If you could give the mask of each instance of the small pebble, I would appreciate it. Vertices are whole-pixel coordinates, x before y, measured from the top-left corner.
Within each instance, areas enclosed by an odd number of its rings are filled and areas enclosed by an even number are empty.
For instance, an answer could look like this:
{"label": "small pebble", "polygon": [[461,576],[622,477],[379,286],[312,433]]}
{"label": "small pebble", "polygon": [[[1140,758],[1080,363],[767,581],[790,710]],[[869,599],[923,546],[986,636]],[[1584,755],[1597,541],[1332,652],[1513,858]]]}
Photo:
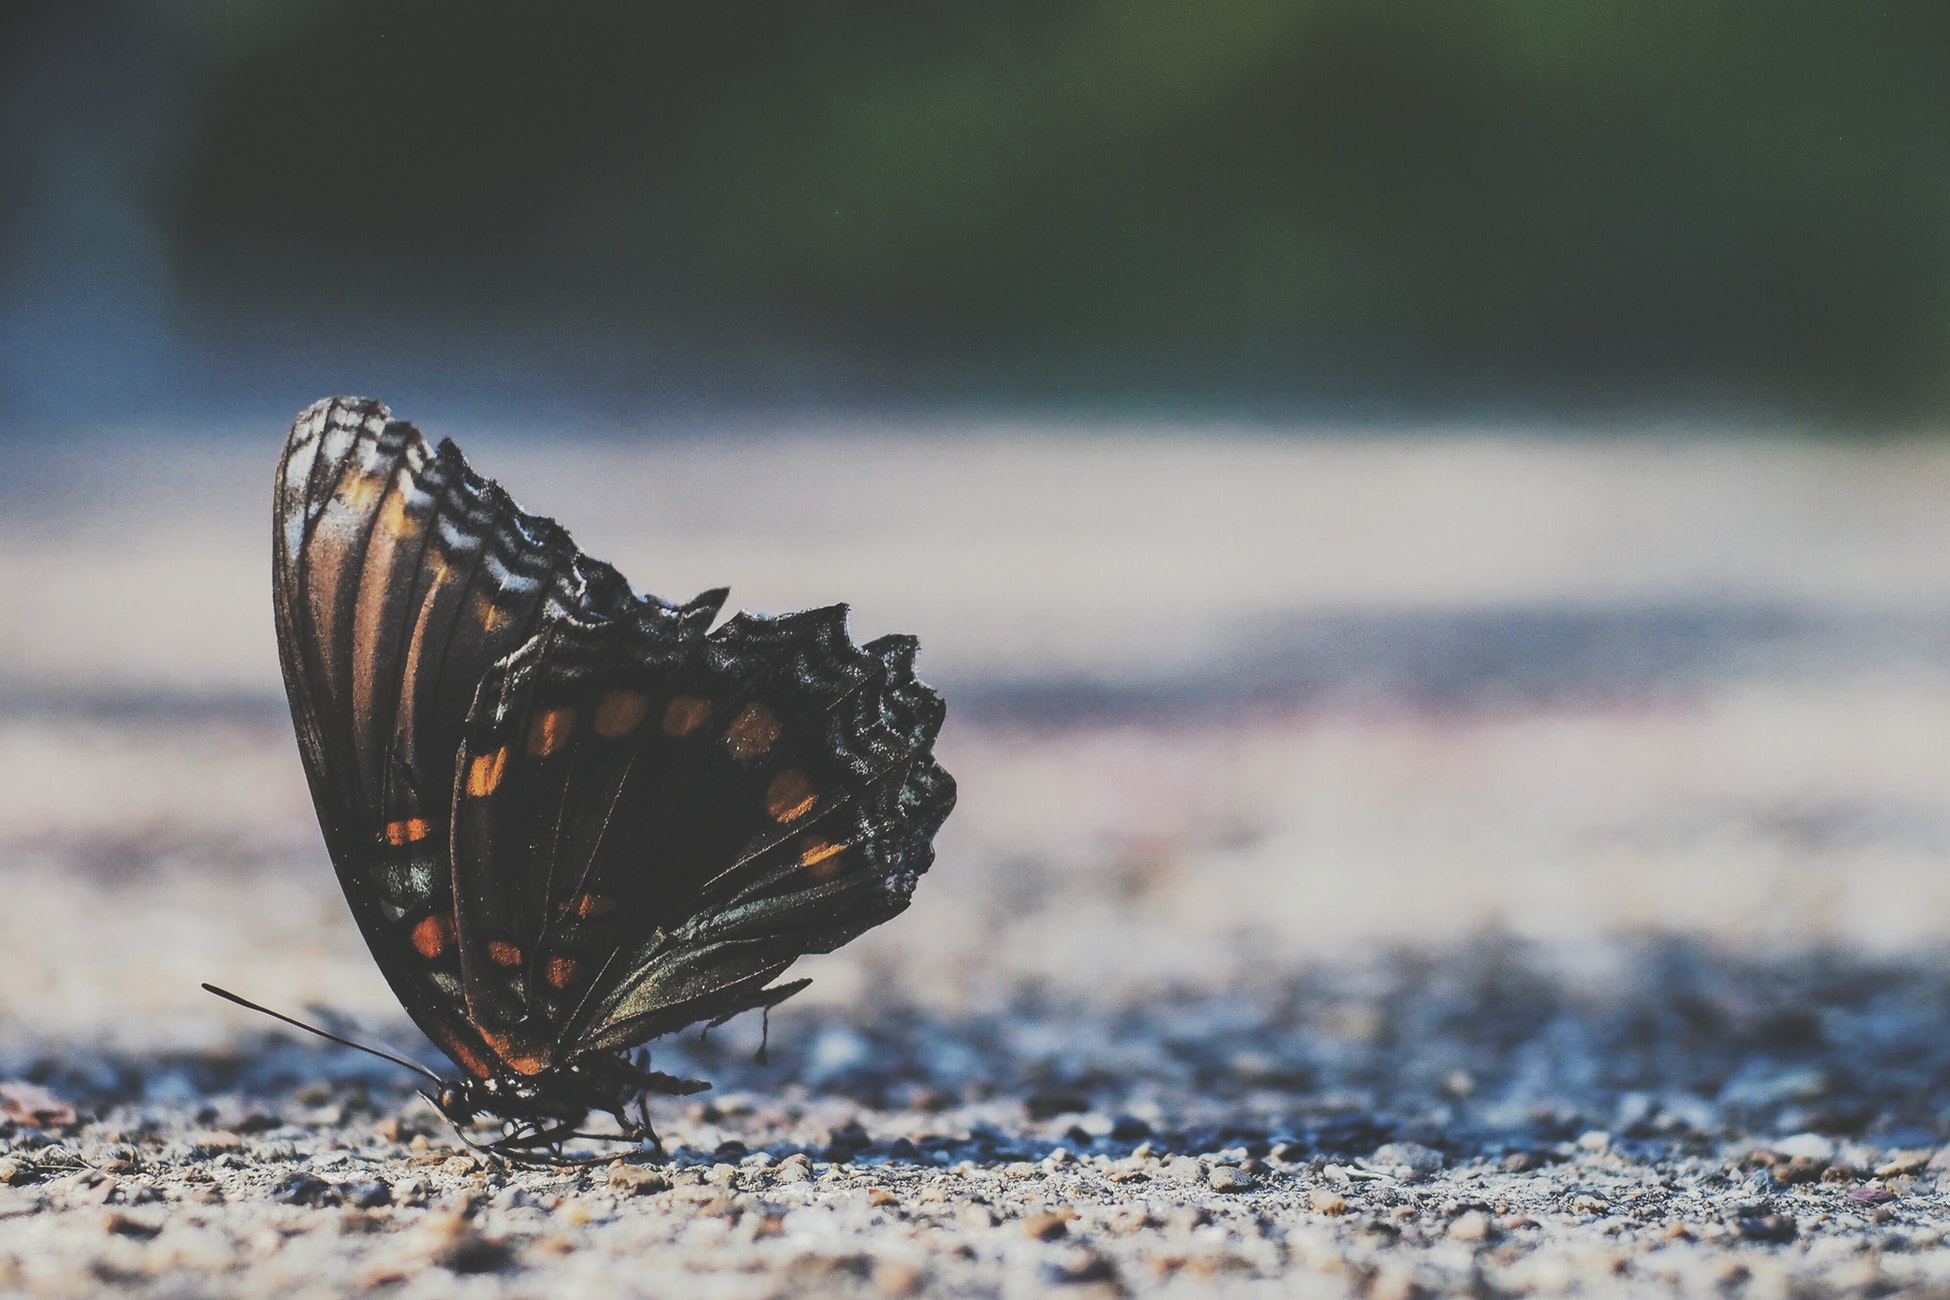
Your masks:
{"label": "small pebble", "polygon": [[1070,1216],[1062,1212],[1045,1212],[1026,1217],[1023,1221],[1024,1229],[1030,1237],[1042,1241],[1050,1241],[1065,1236],[1068,1230],[1067,1221]]}
{"label": "small pebble", "polygon": [[111,1212],[103,1217],[103,1229],[110,1234],[144,1239],[156,1236],[162,1231],[161,1225],[142,1220],[119,1212]]}
{"label": "small pebble", "polygon": [[505,1242],[479,1234],[460,1214],[439,1215],[427,1224],[426,1230],[433,1243],[428,1257],[436,1264],[454,1273],[469,1274],[502,1272],[514,1263],[514,1252]]}
{"label": "small pebble", "polygon": [[672,1185],[671,1180],[659,1170],[641,1165],[619,1164],[610,1169],[607,1180],[608,1189],[619,1196],[632,1197],[644,1196],[669,1190]]}
{"label": "small pebble", "polygon": [[920,1294],[927,1276],[924,1271],[907,1262],[892,1260],[880,1260],[872,1267],[871,1280],[875,1288],[885,1295],[893,1297],[904,1297]]}
{"label": "small pebble", "polygon": [[339,1190],[346,1203],[359,1208],[368,1209],[389,1205],[393,1200],[392,1187],[381,1178],[350,1183]]}
{"label": "small pebble", "polygon": [[1775,1212],[1741,1218],[1739,1222],[1739,1233],[1746,1240],[1767,1243],[1785,1243],[1794,1240],[1798,1230],[1796,1222],[1791,1216]]}
{"label": "small pebble", "polygon": [[1332,1216],[1344,1215],[1348,1210],[1348,1204],[1343,1195],[1337,1191],[1317,1186],[1309,1192],[1309,1205],[1315,1212]]}
{"label": "small pebble", "polygon": [[1043,1270],[1044,1280],[1057,1285],[1073,1285],[1089,1283],[1116,1284],[1117,1274],[1114,1264],[1107,1256],[1084,1247],[1078,1247],[1060,1259],[1045,1264]]}
{"label": "small pebble", "polygon": [[307,1206],[323,1205],[336,1203],[340,1198],[336,1189],[324,1181],[308,1174],[292,1171],[280,1178],[271,1189],[272,1199],[285,1204]]}
{"label": "small pebble", "polygon": [[1208,1184],[1214,1191],[1224,1193],[1237,1193],[1252,1190],[1255,1180],[1245,1170],[1225,1165],[1220,1165],[1213,1168],[1208,1175]]}
{"label": "small pebble", "polygon": [[1421,1144],[1412,1142],[1391,1142],[1377,1148],[1367,1162],[1377,1168],[1398,1171],[1399,1175],[1409,1180],[1425,1178],[1444,1168],[1445,1159],[1441,1153]]}

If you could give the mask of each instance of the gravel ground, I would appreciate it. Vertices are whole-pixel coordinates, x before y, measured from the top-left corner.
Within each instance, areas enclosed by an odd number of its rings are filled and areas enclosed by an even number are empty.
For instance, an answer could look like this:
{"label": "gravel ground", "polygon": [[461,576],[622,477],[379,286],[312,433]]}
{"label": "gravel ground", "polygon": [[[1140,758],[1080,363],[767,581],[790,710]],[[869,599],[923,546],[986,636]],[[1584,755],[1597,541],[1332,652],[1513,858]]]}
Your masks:
{"label": "gravel ground", "polygon": [[[290,1037],[196,991],[203,978],[439,1061],[415,1036],[367,959],[325,865],[267,656],[259,465],[229,443],[133,441],[92,493],[74,487],[86,441],[47,452],[0,444],[0,596],[43,615],[0,632],[0,1292],[208,1294],[802,1294],[1696,1294],[1789,1297],[1947,1291],[1950,1109],[1950,529],[1950,448],[1747,443],[1042,439],[1015,433],[908,445],[806,438],[509,452],[542,509],[587,492],[597,546],[649,579],[666,547],[678,590],[729,579],[761,606],[834,597],[831,574],[860,575],[863,631],[920,629],[955,711],[941,748],[964,793],[911,913],[805,968],[815,986],[773,1015],[765,1065],[758,1016],[656,1045],[658,1067],[714,1079],[714,1091],[656,1109],[670,1158],[592,1148],[583,1168],[517,1168],[469,1151],[391,1066]],[[700,509],[641,521],[626,508],[636,459],[685,490],[754,474],[765,509],[731,523]],[[790,482],[825,500],[862,473],[892,502],[887,517],[795,515]],[[920,506],[954,484],[938,520]]]}
{"label": "gravel ground", "polygon": [[1107,1294],[1218,1288],[1306,1294],[1665,1292],[1820,1295],[1950,1286],[1938,1152],[1950,1103],[1950,966],[1816,957],[1741,963],[1668,940],[1612,954],[1625,978],[1588,984],[1507,942],[1301,971],[1225,993],[1155,998],[1115,1008],[1034,998],[982,1015],[947,1017],[891,999],[795,1017],[760,1067],[744,1042],[688,1042],[662,1055],[720,1081],[712,1100],[665,1108],[668,1161],[639,1156],[572,1169],[523,1169],[466,1150],[400,1082],[359,1058],[247,1034],[222,1051],[28,1056],[9,1065],[90,1112],[71,1124],[10,1127],[0,1174],[0,1282],[28,1293],[74,1293],[109,1284],[166,1294],[336,1293],[381,1285],[409,1294],[550,1294],[578,1284],[610,1293],[744,1296],[790,1292],[1027,1294],[1070,1284]]}

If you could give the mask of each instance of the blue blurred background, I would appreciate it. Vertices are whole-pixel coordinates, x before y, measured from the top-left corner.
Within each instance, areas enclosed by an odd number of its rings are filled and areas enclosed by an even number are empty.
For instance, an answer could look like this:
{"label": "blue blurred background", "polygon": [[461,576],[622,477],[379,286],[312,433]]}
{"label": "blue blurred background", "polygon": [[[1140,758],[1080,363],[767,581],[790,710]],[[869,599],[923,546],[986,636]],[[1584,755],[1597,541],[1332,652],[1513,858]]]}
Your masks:
{"label": "blue blurred background", "polygon": [[0,424],[14,430],[192,415],[279,419],[327,390],[382,392],[397,407],[571,413],[627,421],[672,410],[1097,411],[1346,420],[1644,418],[1877,429],[1939,422],[1950,398],[1950,8],[1910,4],[1297,3],[1271,0],[952,4],[423,0],[0,0]]}

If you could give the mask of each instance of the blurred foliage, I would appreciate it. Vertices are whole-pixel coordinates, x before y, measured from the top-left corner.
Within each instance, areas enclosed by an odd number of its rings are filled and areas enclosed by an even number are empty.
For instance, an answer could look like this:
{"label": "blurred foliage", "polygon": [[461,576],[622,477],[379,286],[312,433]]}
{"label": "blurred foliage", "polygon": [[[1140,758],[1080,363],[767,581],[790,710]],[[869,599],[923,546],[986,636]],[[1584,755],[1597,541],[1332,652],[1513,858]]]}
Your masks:
{"label": "blurred foliage", "polygon": [[1387,409],[1704,410],[1878,421],[1941,418],[1950,396],[1950,7],[1916,4],[1321,0],[1073,0],[983,4],[438,0],[151,0],[141,11],[159,57],[182,62],[182,138],[157,184],[156,205],[184,294],[206,315],[293,302],[439,318],[565,322],[596,335],[725,355],[796,357],[864,389],[927,397],[1157,400]]}

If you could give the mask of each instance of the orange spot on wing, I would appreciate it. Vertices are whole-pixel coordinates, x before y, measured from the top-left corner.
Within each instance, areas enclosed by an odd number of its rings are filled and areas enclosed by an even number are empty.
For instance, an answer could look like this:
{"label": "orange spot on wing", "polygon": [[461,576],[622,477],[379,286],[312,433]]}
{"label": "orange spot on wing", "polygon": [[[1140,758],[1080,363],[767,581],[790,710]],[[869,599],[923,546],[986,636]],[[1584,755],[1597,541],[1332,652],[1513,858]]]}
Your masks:
{"label": "orange spot on wing", "polygon": [[572,733],[576,719],[576,710],[566,706],[547,710],[534,718],[529,729],[526,742],[526,752],[533,757],[547,757],[563,747]]}
{"label": "orange spot on wing", "polygon": [[799,866],[815,878],[822,881],[829,880],[838,875],[844,865],[840,857],[847,847],[822,838],[809,838],[801,842],[800,849]]}
{"label": "orange spot on wing", "polygon": [[780,724],[771,709],[762,702],[752,701],[741,710],[726,731],[725,744],[732,754],[739,758],[751,758],[765,753],[778,738],[780,731]]}
{"label": "orange spot on wing", "polygon": [[490,633],[497,631],[509,621],[509,613],[485,595],[481,595],[475,601],[474,610],[475,616],[483,631]]}
{"label": "orange spot on wing", "polygon": [[495,792],[501,780],[507,756],[505,745],[491,753],[474,756],[468,767],[466,789],[469,796],[477,798],[487,797]]}
{"label": "orange spot on wing", "polygon": [[504,967],[514,967],[520,965],[522,958],[521,949],[515,944],[500,940],[492,940],[487,945],[489,958],[494,964]]}
{"label": "orange spot on wing", "polygon": [[378,528],[397,537],[408,537],[417,532],[420,526],[419,518],[408,515],[406,507],[406,494],[396,489],[388,498],[380,513]]}
{"label": "orange spot on wing", "polygon": [[426,819],[418,818],[389,821],[383,829],[383,839],[387,844],[397,847],[425,839],[431,832],[431,825]]}
{"label": "orange spot on wing", "polygon": [[593,723],[596,734],[607,739],[615,739],[630,734],[640,725],[648,707],[648,697],[640,692],[619,689],[606,695],[598,705]]}
{"label": "orange spot on wing", "polygon": [[806,776],[796,768],[786,768],[773,778],[766,792],[766,805],[769,813],[776,822],[789,823],[810,811],[816,800],[814,788]]}
{"label": "orange spot on wing", "polygon": [[372,505],[388,485],[384,478],[361,474],[355,477],[349,477],[339,492],[339,497],[344,504],[354,510],[362,510]]}
{"label": "orange spot on wing", "polygon": [[436,1027],[435,1040],[451,1057],[473,1076],[480,1078],[490,1078],[494,1072],[491,1064],[466,1040],[452,1031],[440,1032],[442,1027]]}
{"label": "orange spot on wing", "polygon": [[680,737],[689,735],[707,720],[711,712],[710,702],[694,696],[680,695],[671,699],[666,709],[661,729],[668,735]]}
{"label": "orange spot on wing", "polygon": [[558,990],[565,990],[581,980],[584,973],[584,963],[571,958],[557,957],[548,960],[545,969],[545,979],[550,986]]}
{"label": "orange spot on wing", "polygon": [[432,960],[440,956],[453,942],[454,930],[450,918],[441,914],[434,914],[424,918],[412,928],[410,940],[415,950],[424,958]]}
{"label": "orange spot on wing", "polygon": [[498,1034],[482,1029],[482,1036],[493,1050],[516,1072],[525,1075],[538,1074],[548,1067],[548,1054],[531,1040],[507,1034]]}
{"label": "orange spot on wing", "polygon": [[616,898],[595,894],[583,894],[573,901],[572,908],[578,917],[585,919],[594,919],[608,915],[616,911],[620,905]]}

